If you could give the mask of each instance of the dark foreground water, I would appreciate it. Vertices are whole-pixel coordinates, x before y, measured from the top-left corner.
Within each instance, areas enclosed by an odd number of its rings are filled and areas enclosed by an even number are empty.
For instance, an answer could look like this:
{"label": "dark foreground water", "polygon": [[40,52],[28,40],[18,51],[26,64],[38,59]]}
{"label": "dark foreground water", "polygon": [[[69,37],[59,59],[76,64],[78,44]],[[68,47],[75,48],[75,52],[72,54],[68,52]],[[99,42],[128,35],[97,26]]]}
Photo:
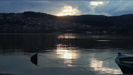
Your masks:
{"label": "dark foreground water", "polygon": [[[76,74],[80,75],[97,74],[95,75],[102,74],[122,74],[122,73],[118,66],[116,65],[115,60],[116,57],[118,52],[119,52],[132,55],[133,51],[133,36],[129,35],[100,35],[70,34],[0,34],[0,74],[4,74],[23,75],[78,75]],[[36,53],[38,53],[38,64],[34,64],[30,61],[30,57]]]}

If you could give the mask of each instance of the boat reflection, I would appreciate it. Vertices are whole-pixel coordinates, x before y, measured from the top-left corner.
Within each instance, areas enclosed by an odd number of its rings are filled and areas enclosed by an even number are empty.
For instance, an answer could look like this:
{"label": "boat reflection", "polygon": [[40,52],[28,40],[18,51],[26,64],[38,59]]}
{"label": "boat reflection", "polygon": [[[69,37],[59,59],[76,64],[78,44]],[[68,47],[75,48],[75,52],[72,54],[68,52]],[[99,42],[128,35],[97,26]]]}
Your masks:
{"label": "boat reflection", "polygon": [[102,73],[100,74],[106,74],[104,73],[111,74],[121,74],[121,71],[119,69],[111,68],[109,66],[109,62],[101,61],[94,58],[91,58],[90,68],[91,66],[94,70],[95,71]]}

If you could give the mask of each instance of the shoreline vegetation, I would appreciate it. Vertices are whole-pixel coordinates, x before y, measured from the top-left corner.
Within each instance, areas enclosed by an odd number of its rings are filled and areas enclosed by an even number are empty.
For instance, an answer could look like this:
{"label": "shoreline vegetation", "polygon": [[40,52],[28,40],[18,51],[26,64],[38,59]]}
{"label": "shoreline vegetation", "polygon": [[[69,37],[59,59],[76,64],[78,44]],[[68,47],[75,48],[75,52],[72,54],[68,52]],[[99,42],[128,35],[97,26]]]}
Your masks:
{"label": "shoreline vegetation", "polygon": [[118,16],[113,16],[109,17],[101,15],[89,15],[71,16],[55,16],[44,13],[29,11],[25,11],[27,12],[19,13],[0,13],[0,33],[33,33],[56,34],[68,33],[85,34],[120,34],[133,34],[133,24],[132,17],[133,19],[133,14],[124,15]]}

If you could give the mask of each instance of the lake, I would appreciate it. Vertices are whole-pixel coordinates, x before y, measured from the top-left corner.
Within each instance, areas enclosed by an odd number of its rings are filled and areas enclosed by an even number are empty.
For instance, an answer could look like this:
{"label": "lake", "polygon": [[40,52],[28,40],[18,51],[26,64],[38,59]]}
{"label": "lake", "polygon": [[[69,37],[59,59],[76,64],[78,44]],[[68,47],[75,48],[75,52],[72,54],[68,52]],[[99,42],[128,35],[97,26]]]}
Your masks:
{"label": "lake", "polygon": [[[80,34],[74,34],[70,33],[60,34],[33,34],[28,33],[24,34],[6,34],[2,33],[4,34],[0,34],[0,74],[4,74],[23,75],[45,75],[43,74],[50,75],[67,75],[80,74],[78,75],[84,74],[82,75],[91,74],[97,74],[95,75],[102,74],[122,74],[121,70],[119,68],[115,62],[115,59],[118,54],[116,53],[120,52],[122,53],[131,55],[133,52],[133,36],[131,35],[100,35]],[[36,54],[37,52],[38,54],[38,60],[37,64],[32,63],[30,59],[32,55]]]}

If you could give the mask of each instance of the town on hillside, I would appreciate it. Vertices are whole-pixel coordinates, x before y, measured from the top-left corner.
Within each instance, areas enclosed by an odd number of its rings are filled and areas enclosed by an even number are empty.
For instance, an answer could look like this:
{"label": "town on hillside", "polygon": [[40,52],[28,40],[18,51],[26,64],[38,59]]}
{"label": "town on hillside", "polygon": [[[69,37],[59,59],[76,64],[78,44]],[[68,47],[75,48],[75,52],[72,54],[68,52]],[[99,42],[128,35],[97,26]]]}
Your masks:
{"label": "town on hillside", "polygon": [[0,13],[0,33],[78,33],[95,34],[133,34],[133,29],[130,27],[117,26],[115,25],[107,27],[99,26],[83,23],[78,22],[70,21],[66,19],[53,19],[48,16],[40,17],[25,16],[25,14],[23,13]]}

